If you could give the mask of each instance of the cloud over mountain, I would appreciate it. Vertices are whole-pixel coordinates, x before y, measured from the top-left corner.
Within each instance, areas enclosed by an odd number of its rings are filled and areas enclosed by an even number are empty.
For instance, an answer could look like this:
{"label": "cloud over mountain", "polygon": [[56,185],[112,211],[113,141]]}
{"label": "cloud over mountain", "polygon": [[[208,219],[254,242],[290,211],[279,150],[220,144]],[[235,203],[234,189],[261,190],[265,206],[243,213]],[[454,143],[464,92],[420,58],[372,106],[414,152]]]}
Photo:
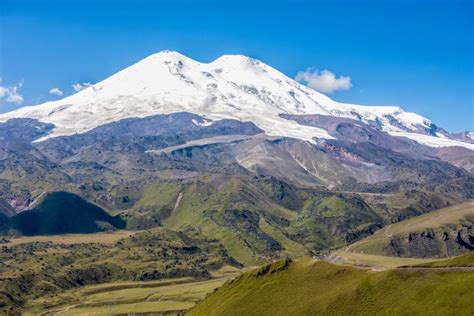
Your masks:
{"label": "cloud over mountain", "polygon": [[72,87],[75,92],[78,92],[83,90],[93,85],[89,82],[84,82],[82,83],[76,83],[72,84]]}
{"label": "cloud over mountain", "polygon": [[63,91],[56,87],[55,87],[51,89],[50,89],[49,93],[53,95],[61,96],[63,95]]}
{"label": "cloud over mountain", "polygon": [[320,92],[329,93],[339,90],[347,90],[352,87],[351,78],[347,76],[340,76],[337,78],[335,74],[328,70],[324,70],[320,71],[310,68],[309,68],[304,71],[299,71],[295,78],[299,82],[305,83],[307,86]]}

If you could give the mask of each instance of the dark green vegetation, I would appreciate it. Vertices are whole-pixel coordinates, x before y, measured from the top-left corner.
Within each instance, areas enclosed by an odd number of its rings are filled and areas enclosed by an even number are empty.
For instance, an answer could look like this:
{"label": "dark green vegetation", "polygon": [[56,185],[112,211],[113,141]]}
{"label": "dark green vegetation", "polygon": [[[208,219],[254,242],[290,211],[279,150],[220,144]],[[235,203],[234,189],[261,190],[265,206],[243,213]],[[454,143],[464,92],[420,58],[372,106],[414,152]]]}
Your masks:
{"label": "dark green vegetation", "polygon": [[35,207],[31,210],[25,211],[11,218],[0,226],[0,231],[11,234],[30,235],[46,235],[70,233],[91,233],[105,230],[125,228],[125,221],[117,216],[111,216],[101,208],[86,201],[77,195],[65,192],[55,192],[49,194]]}
{"label": "dark green vegetation", "polygon": [[[300,255],[344,246],[371,234],[383,226],[473,198],[474,177],[468,172],[441,160],[428,148],[404,139],[396,138],[366,126],[364,139],[349,138],[339,141],[321,141],[314,145],[293,139],[268,137],[252,123],[229,120],[217,121],[210,125],[196,124],[204,121],[202,117],[187,112],[167,115],[128,119],[102,126],[83,134],[55,138],[35,143],[30,142],[43,136],[51,129],[50,125],[31,120],[14,121],[0,124],[0,203],[13,209],[1,210],[6,216],[32,208],[47,192],[64,191],[73,193],[105,210],[110,216],[106,225],[96,225],[97,221],[104,222],[104,215],[93,214],[84,218],[87,223],[82,231],[95,231],[122,227],[119,216],[130,230],[142,230],[160,226],[175,229],[197,226],[205,237],[218,239],[235,259],[244,264],[259,264],[284,255]],[[68,216],[58,216],[66,211],[52,208],[52,214],[44,209],[21,214],[13,227],[25,234],[78,233],[74,218],[66,225],[57,225],[80,213],[73,210]],[[337,132],[354,136],[351,131],[358,128],[343,121],[330,122]],[[42,227],[25,227],[29,217],[38,219]],[[205,141],[219,136],[228,137],[233,141],[214,143]],[[185,145],[197,139],[201,142]]]}
{"label": "dark green vegetation", "polygon": [[240,274],[240,270],[229,266],[225,266],[220,269],[212,272],[211,278],[205,280],[194,277],[185,277],[152,281],[113,282],[97,285],[91,285],[71,290],[52,296],[44,296],[28,302],[26,306],[24,315],[105,315],[123,315],[149,313],[153,315],[164,313],[174,315],[180,315],[184,311],[194,306],[198,302],[203,300],[209,293]]}
{"label": "dark green vegetation", "polygon": [[60,244],[49,242],[29,243],[9,246],[8,242],[3,244],[0,250],[0,311],[14,314],[21,311],[26,301],[43,296],[52,297],[69,289],[86,285],[117,281],[149,281],[169,278],[192,277],[199,279],[210,279],[210,271],[220,268],[224,264],[237,264],[217,241],[203,238],[197,230],[189,229],[177,232],[165,229],[155,229],[146,232],[138,233],[111,244],[88,243],[76,244]]}
{"label": "dark green vegetation", "polygon": [[[147,186],[142,195],[138,197],[132,209],[120,212],[127,221],[130,229],[145,228],[157,225],[178,229],[190,225],[199,228],[205,236],[216,238],[222,243],[233,257],[243,264],[260,264],[269,258],[276,258],[286,255],[300,255],[344,246],[372,233],[384,225],[398,220],[399,215],[409,212],[424,213],[454,202],[451,198],[427,193],[409,192],[394,194],[366,194],[336,193],[320,188],[301,188],[273,178],[256,178],[252,177],[206,174],[183,180],[167,180]],[[426,204],[426,198],[432,202]]]}
{"label": "dark green vegetation", "polygon": [[472,315],[474,311],[473,297],[474,289],[474,271],[470,268],[455,268],[456,260],[464,262],[473,262],[470,256],[441,264],[452,268],[402,268],[377,272],[368,271],[346,266],[341,266],[306,258],[295,260],[282,260],[246,273],[221,287],[190,311],[188,315],[375,315]]}
{"label": "dark green vegetation", "polygon": [[[126,222],[126,227],[131,230],[148,229],[159,226],[180,230],[189,226],[198,227],[205,237],[218,239],[234,258],[243,264],[262,264],[269,258],[276,258],[286,255],[301,255],[344,246],[372,233],[386,224],[396,221],[401,217],[410,216],[433,210],[458,201],[448,196],[413,191],[389,194],[373,194],[335,193],[322,188],[301,188],[274,178],[204,173],[184,179],[173,179],[165,178],[148,183],[144,180],[143,187],[122,185],[109,189],[96,183],[83,185],[77,193],[87,197],[99,205],[106,206],[114,195],[123,196],[117,203],[131,205],[127,209],[111,211],[114,216],[103,218],[94,213],[94,218],[81,213],[88,210],[82,206],[72,209],[70,213],[67,208],[51,208],[37,220],[31,221],[35,227],[44,227],[39,234],[66,233],[96,231],[123,227],[121,221]],[[38,209],[44,205],[52,205],[47,199],[32,211],[27,211],[9,220],[14,223],[32,213],[39,213]],[[63,225],[57,225],[60,214],[69,213]],[[35,234],[34,230],[22,228],[23,234]],[[95,206],[80,200],[82,204],[97,210]],[[97,225],[97,221],[109,222],[109,225]],[[91,225],[73,225],[82,221]],[[21,229],[18,225],[13,227],[11,222],[7,227]],[[54,202],[55,207],[63,204]]]}

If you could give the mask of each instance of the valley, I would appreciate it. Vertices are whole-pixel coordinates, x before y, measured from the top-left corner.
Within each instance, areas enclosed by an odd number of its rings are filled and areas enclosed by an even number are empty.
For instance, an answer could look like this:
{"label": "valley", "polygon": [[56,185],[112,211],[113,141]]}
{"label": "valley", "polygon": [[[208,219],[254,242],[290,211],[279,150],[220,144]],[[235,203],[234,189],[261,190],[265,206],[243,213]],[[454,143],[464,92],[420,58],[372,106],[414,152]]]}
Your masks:
{"label": "valley", "polygon": [[39,298],[29,302],[25,307],[25,315],[81,315],[88,314],[101,315],[139,313],[156,313],[179,314],[192,307],[217,288],[222,286],[226,282],[240,275],[240,270],[230,266],[224,266],[217,270],[212,272],[212,277],[208,280],[197,280],[191,277],[179,278],[157,281],[135,282],[119,282],[107,283],[96,286],[86,286],[78,290],[67,291],[58,295]]}
{"label": "valley", "polygon": [[77,234],[51,235],[25,236],[12,238],[4,237],[2,245],[9,248],[16,245],[31,243],[47,243],[45,242],[56,244],[76,244],[89,243],[112,244],[123,238],[130,237],[137,232],[136,231],[116,230],[116,231],[101,233]]}
{"label": "valley", "polygon": [[[0,312],[9,315],[119,315],[149,313],[204,315],[301,314],[441,314],[472,315],[474,223],[473,133],[450,133],[420,115],[396,107],[370,106],[340,103],[293,80],[259,60],[239,55],[227,55],[207,63],[198,62],[176,52],[164,51],[148,57],[98,83],[65,98],[0,114]],[[435,304],[429,304],[432,297],[440,298]]]}
{"label": "valley", "polygon": [[[21,237],[19,243],[12,239],[3,239],[0,254],[0,307],[3,313],[14,315],[32,310],[32,314],[48,309],[69,304],[76,305],[90,298],[74,292],[84,286],[113,283],[107,288],[114,291],[118,288],[136,288],[160,286],[164,284],[179,282],[205,282],[196,290],[198,294],[210,290],[242,266],[229,256],[224,248],[214,240],[204,239],[197,230],[190,229],[175,231],[159,228],[151,230],[133,233],[120,232],[118,236],[113,233],[107,238],[107,234],[40,237]],[[151,281],[146,286],[135,282]],[[161,280],[172,280],[160,284]],[[185,298],[186,303],[193,300]],[[30,238],[26,244],[24,238]]]}
{"label": "valley", "polygon": [[[178,314],[190,309],[191,315],[241,313],[259,314],[258,310],[247,297],[260,297],[258,305],[268,301],[264,295],[271,295],[279,304],[273,303],[282,312],[303,313],[307,310],[343,311],[345,307],[336,305],[337,297],[348,297],[347,305],[362,315],[370,308],[380,309],[380,313],[400,313],[392,302],[375,294],[375,289],[382,286],[387,295],[395,295],[399,301],[412,295],[425,296],[419,293],[442,293],[448,297],[471,291],[474,262],[472,253],[442,261],[436,258],[399,257],[369,253],[369,249],[382,249],[370,243],[387,243],[381,236],[389,239],[405,231],[413,233],[431,227],[455,227],[472,214],[472,201],[421,215],[381,229],[374,234],[346,247],[309,257],[310,250],[286,237],[281,232],[277,234],[263,218],[259,225],[263,232],[275,238],[283,247],[280,256],[292,259],[281,260],[276,256],[271,259],[274,263],[257,268],[247,263],[243,265],[227,254],[227,249],[215,240],[203,239],[199,230],[174,228],[178,231],[159,228],[143,231],[116,230],[116,232],[3,238],[1,260],[2,307],[9,315],[19,311],[26,315],[75,315],[92,314],[103,315],[152,312]],[[298,294],[300,303],[291,307],[278,294],[290,299],[287,287],[306,292],[313,288],[317,296],[305,298],[304,294]],[[373,302],[370,306],[351,301],[360,295]],[[459,311],[468,311],[471,305],[464,303],[462,296],[457,302]],[[340,286],[330,290],[331,296],[324,296],[318,286],[326,289],[336,284]],[[449,290],[442,287],[445,282],[457,285]],[[231,290],[232,299],[218,296]],[[240,296],[234,293],[243,293],[246,304],[239,303]],[[417,305],[411,305],[412,312],[418,315]],[[214,306],[214,299],[227,303]],[[400,296],[400,286],[408,292]],[[224,244],[227,240],[215,234]],[[23,292],[25,285],[32,290]],[[239,309],[250,304],[246,311]],[[265,293],[257,292],[265,288]]]}

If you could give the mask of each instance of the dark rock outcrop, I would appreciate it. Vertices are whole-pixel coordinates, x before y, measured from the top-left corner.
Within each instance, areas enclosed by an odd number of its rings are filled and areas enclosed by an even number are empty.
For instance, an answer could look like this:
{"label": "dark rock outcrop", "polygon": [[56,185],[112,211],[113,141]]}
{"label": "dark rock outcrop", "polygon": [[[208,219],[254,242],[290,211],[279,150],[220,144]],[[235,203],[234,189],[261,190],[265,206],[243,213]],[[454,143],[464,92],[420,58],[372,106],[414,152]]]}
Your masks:
{"label": "dark rock outcrop", "polygon": [[411,233],[401,237],[395,237],[391,239],[389,245],[384,249],[384,253],[389,256],[429,258],[438,257],[450,257],[459,255],[474,250],[474,230],[472,225],[459,226],[455,229],[443,228],[415,233]]}

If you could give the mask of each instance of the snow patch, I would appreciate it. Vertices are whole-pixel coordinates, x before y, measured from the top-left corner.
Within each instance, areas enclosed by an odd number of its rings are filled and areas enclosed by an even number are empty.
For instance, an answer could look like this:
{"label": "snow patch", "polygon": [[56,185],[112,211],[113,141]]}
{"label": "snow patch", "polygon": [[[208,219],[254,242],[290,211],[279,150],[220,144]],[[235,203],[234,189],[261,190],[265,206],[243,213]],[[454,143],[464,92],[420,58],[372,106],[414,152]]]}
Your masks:
{"label": "snow patch", "polygon": [[443,147],[458,146],[466,148],[474,151],[474,144],[471,144],[464,142],[454,140],[443,137],[444,138],[427,135],[414,133],[404,132],[392,131],[388,133],[392,135],[392,136],[405,137],[413,140],[421,144],[431,147]]}
{"label": "snow patch", "polygon": [[198,122],[197,120],[193,119],[192,118],[192,123],[196,125],[197,126],[199,126],[204,127],[209,126],[213,124],[213,121],[209,120],[205,120],[204,118],[203,122]]}

